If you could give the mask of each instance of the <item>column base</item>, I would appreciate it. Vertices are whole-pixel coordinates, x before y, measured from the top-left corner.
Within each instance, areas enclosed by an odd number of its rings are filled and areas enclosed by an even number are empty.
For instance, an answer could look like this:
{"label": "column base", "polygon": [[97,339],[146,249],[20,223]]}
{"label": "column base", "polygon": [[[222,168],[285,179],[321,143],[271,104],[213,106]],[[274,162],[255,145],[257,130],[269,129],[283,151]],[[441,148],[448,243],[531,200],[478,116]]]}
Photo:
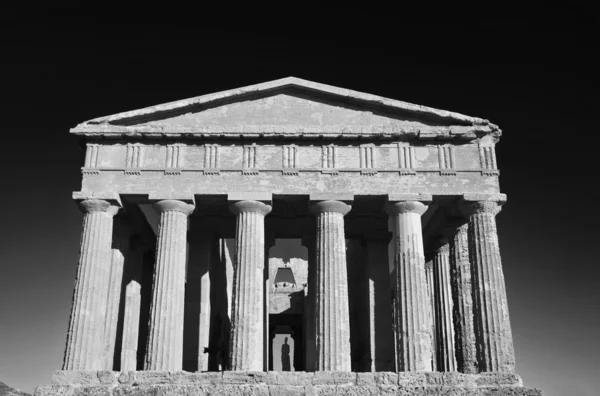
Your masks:
{"label": "column base", "polygon": [[53,376],[52,385],[37,387],[34,396],[81,396],[86,395],[123,396],[168,395],[172,396],[207,395],[234,395],[247,394],[268,396],[273,395],[406,395],[429,396],[433,395],[474,396],[493,395],[516,396],[542,396],[541,390],[523,387],[521,378],[517,375],[504,373],[466,374],[454,372],[443,373],[437,372],[406,372],[398,373],[388,372],[366,373],[342,372],[210,372],[194,373],[181,371],[175,372],[142,371],[128,372],[91,371],[56,371]]}

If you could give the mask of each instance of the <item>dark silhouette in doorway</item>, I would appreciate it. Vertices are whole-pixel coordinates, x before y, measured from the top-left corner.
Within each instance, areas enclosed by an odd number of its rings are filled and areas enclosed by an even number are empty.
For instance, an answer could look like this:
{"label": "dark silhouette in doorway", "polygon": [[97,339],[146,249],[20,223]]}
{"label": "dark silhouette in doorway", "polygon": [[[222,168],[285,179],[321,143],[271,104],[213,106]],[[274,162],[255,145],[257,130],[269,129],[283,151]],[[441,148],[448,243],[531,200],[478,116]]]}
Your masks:
{"label": "dark silhouette in doorway", "polygon": [[288,337],[285,337],[284,344],[282,344],[281,351],[282,367],[282,371],[291,371],[290,354],[290,347],[288,343]]}

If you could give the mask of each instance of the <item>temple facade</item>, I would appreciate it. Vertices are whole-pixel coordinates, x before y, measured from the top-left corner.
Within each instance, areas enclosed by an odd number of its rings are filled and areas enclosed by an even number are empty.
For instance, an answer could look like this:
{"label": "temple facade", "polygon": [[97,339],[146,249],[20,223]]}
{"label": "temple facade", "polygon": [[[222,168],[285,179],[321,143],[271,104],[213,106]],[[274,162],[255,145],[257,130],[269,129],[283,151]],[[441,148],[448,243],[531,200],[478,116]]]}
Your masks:
{"label": "temple facade", "polygon": [[502,132],[490,121],[290,77],[279,80],[90,120],[70,129],[85,150],[81,189],[72,195],[84,214],[80,253],[63,367],[54,374],[53,384],[36,389],[37,396],[102,391],[111,393],[139,391],[141,395],[167,389],[172,394],[235,394],[241,386],[273,394],[331,394],[353,386],[376,394],[386,389],[411,389],[415,395],[452,388],[459,394],[493,394],[509,388],[516,395],[539,395],[539,391],[525,388],[515,371],[515,357],[495,218],[507,198],[500,190],[495,148]]}

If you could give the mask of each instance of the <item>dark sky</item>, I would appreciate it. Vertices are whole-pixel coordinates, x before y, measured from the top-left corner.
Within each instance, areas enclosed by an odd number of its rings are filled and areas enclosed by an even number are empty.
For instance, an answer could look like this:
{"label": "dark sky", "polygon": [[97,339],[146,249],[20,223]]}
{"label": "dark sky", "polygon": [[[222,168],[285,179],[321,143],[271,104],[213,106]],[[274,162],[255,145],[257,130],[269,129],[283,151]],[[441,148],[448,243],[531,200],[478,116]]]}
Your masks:
{"label": "dark sky", "polygon": [[421,10],[404,7],[369,9],[370,3],[335,9],[301,3],[268,9],[240,8],[229,2],[224,10],[206,6],[193,9],[152,8],[147,5],[130,8],[96,1],[85,7],[70,1],[49,10],[32,5],[0,11],[0,57],[2,114],[0,156],[3,165],[0,264],[0,381],[29,392],[37,385],[49,383],[52,370],[61,368],[75,273],[82,216],[71,199],[71,192],[79,190],[83,154],[67,130],[87,119],[289,76],[301,78],[488,119],[500,126],[504,134],[497,148],[502,190],[509,198],[497,220],[517,358],[517,370],[527,385],[543,388],[547,395],[597,395],[600,388],[600,349],[597,340],[600,312],[598,237],[598,162],[596,108],[592,109],[593,74],[597,71],[593,30],[598,21],[562,8],[539,5],[511,9],[502,3],[470,9],[454,6],[441,9],[429,2]]}

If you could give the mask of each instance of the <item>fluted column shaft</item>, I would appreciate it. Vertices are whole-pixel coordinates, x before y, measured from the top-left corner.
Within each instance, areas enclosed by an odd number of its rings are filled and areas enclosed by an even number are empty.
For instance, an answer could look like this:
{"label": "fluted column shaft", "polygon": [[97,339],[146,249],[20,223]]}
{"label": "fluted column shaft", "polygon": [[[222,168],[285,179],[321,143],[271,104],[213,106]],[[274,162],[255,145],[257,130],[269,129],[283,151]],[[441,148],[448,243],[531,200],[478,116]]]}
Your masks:
{"label": "fluted column shaft", "polygon": [[344,217],[352,207],[340,201],[327,200],[316,203],[310,208],[317,218],[316,253],[316,357],[315,371],[351,371],[349,309],[346,252],[344,226]]}
{"label": "fluted column shaft", "polygon": [[146,370],[167,371],[177,371],[182,369],[183,351],[183,329],[185,293],[185,281],[188,215],[194,210],[194,206],[177,200],[164,200],[154,204],[155,208],[160,214],[160,220],[158,231],[155,269],[152,290],[152,300],[150,312],[149,332],[145,364]]}
{"label": "fluted column shaft", "polygon": [[428,305],[429,313],[428,313],[433,335],[432,340],[432,369],[437,371],[437,346],[436,337],[435,300],[435,289],[433,267],[433,258],[431,260],[425,263],[425,267],[426,279],[428,286]]}
{"label": "fluted column shaft", "polygon": [[121,355],[121,362],[120,371],[135,371],[137,367],[137,356],[140,314],[141,298],[141,285],[133,279],[127,286],[125,290],[125,310],[123,324],[123,333]]}
{"label": "fluted column shaft", "polygon": [[452,300],[451,291],[449,254],[449,246],[446,240],[443,245],[436,250],[434,258],[433,268],[435,292],[435,317],[437,368],[441,372],[456,371],[456,364],[454,350],[454,335],[452,315],[453,304]]}
{"label": "fluted column shaft", "polygon": [[474,330],[473,315],[472,285],[468,243],[468,223],[458,227],[458,231],[450,245],[450,257],[452,288],[454,325],[455,337],[455,348],[457,364],[457,371],[465,373],[477,373],[478,369],[475,334]]}
{"label": "fluted column shaft", "polygon": [[432,333],[425,267],[421,221],[421,216],[427,209],[426,205],[417,201],[400,201],[388,205],[387,210],[393,219],[394,233],[394,261],[396,269],[396,287],[395,306],[397,361],[399,371],[432,371]]}
{"label": "fluted column shaft", "polygon": [[473,301],[475,317],[475,331],[477,342],[477,352],[480,371],[488,372],[493,371],[513,372],[515,363],[512,335],[509,318],[508,306],[499,248],[495,216],[499,209],[498,203],[493,201],[478,201],[466,204],[465,210],[469,216],[468,234],[469,240],[469,250],[473,280]]}
{"label": "fluted column shaft", "polygon": [[264,307],[263,300],[265,252],[265,239],[264,218],[271,210],[271,206],[258,201],[240,201],[229,205],[231,210],[237,216],[236,231],[236,249],[235,256],[229,353],[229,369],[235,371],[262,371],[264,356]]}
{"label": "fluted column shaft", "polygon": [[79,260],[65,354],[63,366],[63,370],[100,370],[105,369],[103,355],[104,327],[106,315],[108,288],[110,275],[111,261],[111,245],[113,225],[113,218],[119,209],[105,200],[83,200],[80,204],[84,216]]}

